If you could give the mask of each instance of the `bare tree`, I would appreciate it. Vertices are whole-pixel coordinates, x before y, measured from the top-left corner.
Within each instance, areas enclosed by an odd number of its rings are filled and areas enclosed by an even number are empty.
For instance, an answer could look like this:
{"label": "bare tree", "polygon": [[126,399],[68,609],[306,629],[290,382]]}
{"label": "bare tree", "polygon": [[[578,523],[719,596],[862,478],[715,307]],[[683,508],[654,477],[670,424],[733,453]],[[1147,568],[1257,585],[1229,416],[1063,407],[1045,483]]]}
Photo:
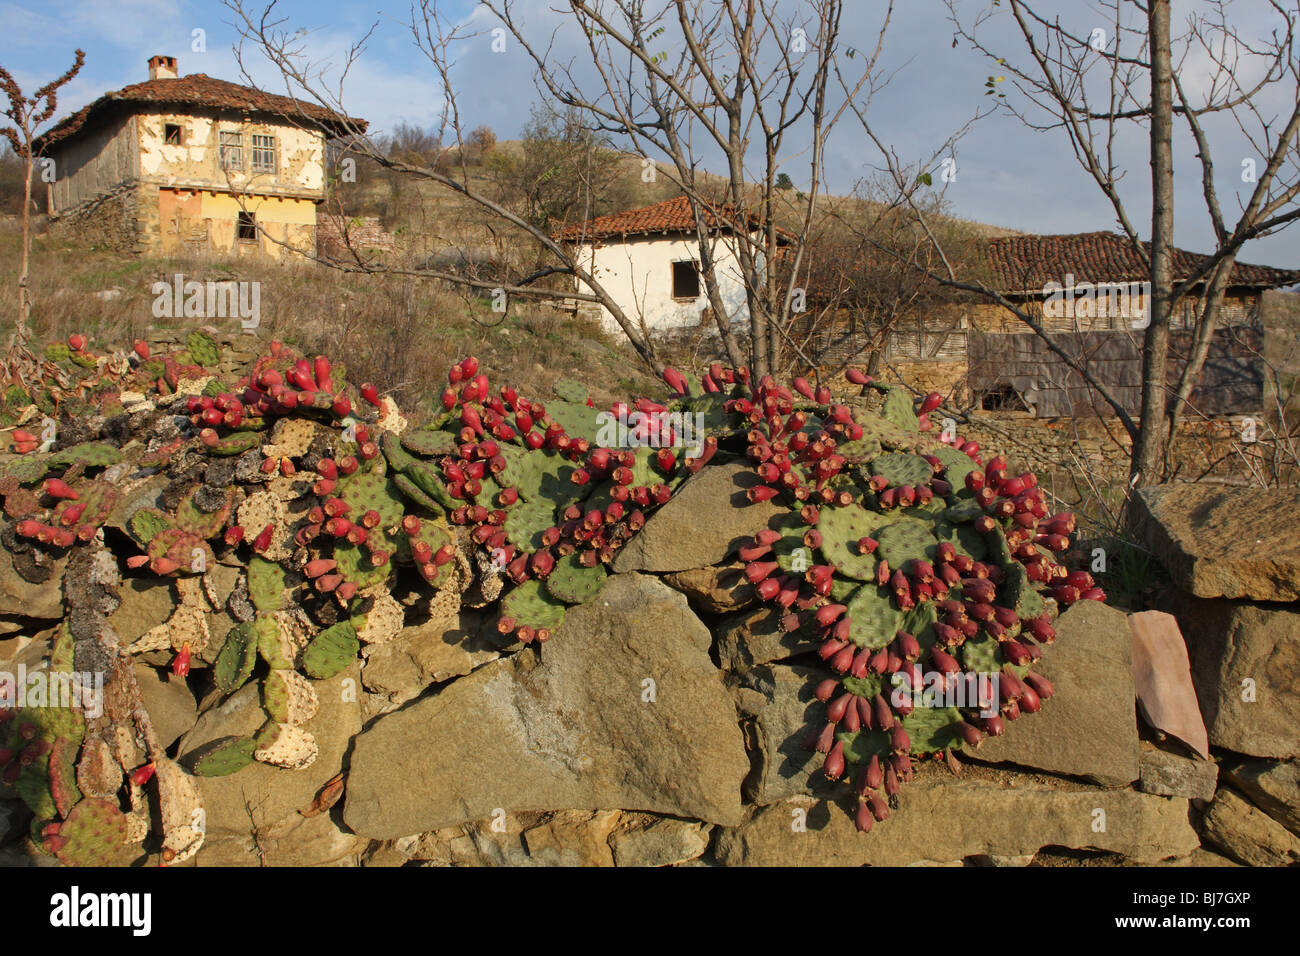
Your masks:
{"label": "bare tree", "polygon": [[[1116,412],[1133,443],[1132,481],[1157,481],[1167,473],[1169,451],[1205,363],[1236,258],[1245,242],[1282,230],[1300,216],[1300,55],[1296,42],[1297,11],[1276,0],[1265,0],[1275,19],[1271,34],[1259,40],[1248,39],[1228,21],[1227,0],[1205,0],[1200,10],[1188,13],[1182,33],[1173,36],[1169,0],[1101,0],[1104,19],[1089,30],[1072,29],[1021,0],[1008,0],[1006,5],[1022,41],[1023,63],[988,45],[978,32],[992,10],[963,25],[955,0],[947,0],[957,36],[968,41],[1008,76],[1020,99],[1001,98],[1000,104],[1032,129],[1062,131],[1080,164],[1112,208],[1120,228],[1150,275],[1150,300],[1143,344],[1141,416],[1136,422],[1104,387],[1057,348],[1053,348]],[[1215,250],[1177,277],[1173,266],[1173,132],[1181,122],[1196,146],[1205,208],[1215,234]],[[1252,187],[1232,223],[1224,213],[1216,189],[1208,123],[1237,128],[1243,153],[1261,158]],[[1151,208],[1149,242],[1144,240],[1124,194],[1121,154],[1127,130],[1146,127],[1149,139]],[[1171,396],[1167,382],[1171,317],[1178,302],[1197,296],[1192,349]],[[1008,307],[1012,305],[981,283],[962,282],[951,270],[945,279]],[[1050,340],[1050,336],[1024,309],[1012,309],[1034,332]],[[1209,80],[1207,88],[1197,97],[1189,83],[1198,60],[1196,78]]]}
{"label": "bare tree", "polygon": [[[877,68],[893,2],[882,11],[880,37],[871,51],[839,50],[843,0],[730,0],[705,5],[678,0],[568,0],[566,27],[579,29],[583,54],[562,62],[553,53],[555,37],[537,36],[519,17],[511,0],[482,0],[536,65],[539,91],[561,107],[583,116],[592,132],[612,137],[654,161],[691,202],[705,291],[718,332],[733,364],[752,364],[761,374],[799,351],[789,332],[798,318],[792,313],[809,233],[823,188],[823,155],[828,136],[849,107],[863,112],[883,80]],[[441,186],[479,205],[503,229],[536,242],[550,263],[504,285],[505,291],[597,303],[608,311],[643,360],[657,369],[662,365],[642,322],[610,294],[583,263],[582,244],[556,242],[544,226],[508,206],[471,180],[467,168],[445,171],[382,154],[357,125],[351,132],[355,149],[382,167]],[[226,0],[242,38],[279,70],[291,92],[342,113],[342,80],[364,48],[365,38],[348,51],[334,87],[307,55],[303,39],[263,0]],[[462,119],[452,78],[456,46],[472,36],[464,25],[453,26],[432,0],[413,0],[409,26],[417,47],[433,67],[441,89],[445,141],[463,145]],[[799,194],[800,213],[784,231],[775,222],[780,173],[806,162],[808,190]],[[719,286],[718,255],[723,241],[732,245],[745,288],[744,315],[730,313]],[[581,290],[561,293],[535,286],[542,277],[573,276]],[[358,258],[336,266],[360,270],[378,269]],[[726,170],[720,178],[701,173],[708,165]],[[591,183],[585,183],[583,206],[590,207]],[[768,268],[780,255],[788,267]],[[456,275],[420,273],[456,281]]]}
{"label": "bare tree", "polygon": [[78,74],[85,61],[85,52],[77,48],[73,65],[62,75],[39,89],[30,97],[26,97],[10,72],[0,66],[0,91],[7,97],[9,106],[3,113],[14,125],[0,128],[10,147],[22,162],[23,179],[22,230],[19,270],[19,308],[4,368],[5,378],[22,381],[35,365],[26,347],[30,332],[31,303],[29,281],[31,236],[30,225],[33,179],[39,152],[34,146],[38,129],[55,115],[57,108],[57,92]]}

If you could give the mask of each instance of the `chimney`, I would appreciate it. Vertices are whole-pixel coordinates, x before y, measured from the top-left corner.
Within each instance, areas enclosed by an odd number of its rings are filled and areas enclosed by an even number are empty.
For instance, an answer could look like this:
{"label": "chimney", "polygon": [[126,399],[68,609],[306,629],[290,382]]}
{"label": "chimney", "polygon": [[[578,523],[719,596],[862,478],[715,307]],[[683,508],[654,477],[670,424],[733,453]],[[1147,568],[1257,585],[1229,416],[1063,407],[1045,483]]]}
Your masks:
{"label": "chimney", "polygon": [[177,58],[171,56],[155,55],[148,60],[150,80],[173,78],[178,78]]}

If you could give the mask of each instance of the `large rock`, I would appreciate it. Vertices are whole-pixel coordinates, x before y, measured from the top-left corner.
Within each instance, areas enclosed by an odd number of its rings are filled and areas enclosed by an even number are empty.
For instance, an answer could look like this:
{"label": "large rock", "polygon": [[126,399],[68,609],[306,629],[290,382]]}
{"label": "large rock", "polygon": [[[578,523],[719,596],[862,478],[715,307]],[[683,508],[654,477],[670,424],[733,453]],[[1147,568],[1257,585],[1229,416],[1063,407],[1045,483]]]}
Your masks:
{"label": "large rock", "polygon": [[[196,858],[198,865],[259,865],[272,861],[277,865],[320,865],[354,861],[365,842],[338,828],[338,811],[303,817],[329,779],[345,770],[350,741],[361,729],[357,664],[352,665],[329,680],[314,682],[320,706],[316,716],[302,726],[316,738],[320,754],[305,770],[288,770],[257,762],[225,777],[196,777],[206,813],[208,842]],[[223,701],[210,705],[178,746],[182,763],[208,744],[225,737],[250,737],[268,719],[261,707],[259,685],[251,682]]]}
{"label": "large rock", "polygon": [[1180,595],[1175,609],[1189,650],[1193,681],[1212,745],[1258,757],[1287,758],[1300,757],[1300,696],[1296,675],[1300,673],[1300,611],[1224,600],[1206,600]]}
{"label": "large rock", "polygon": [[798,653],[811,650],[807,638],[795,633],[788,633],[781,626],[782,610],[771,607],[762,607],[726,616],[715,624],[716,648],[720,664],[726,670],[744,672],[756,666],[788,658]]}
{"label": "large rock", "polygon": [[1224,769],[1224,778],[1240,790],[1257,806],[1296,835],[1300,837],[1300,761],[1281,761],[1247,760]]}
{"label": "large rock", "polygon": [[134,669],[146,710],[163,747],[168,748],[194,726],[197,712],[196,703],[185,679],[177,677],[169,672],[161,673],[153,667],[137,664]]}
{"label": "large rock", "polygon": [[1202,824],[1203,837],[1241,863],[1251,866],[1288,866],[1300,863],[1300,838],[1286,830],[1283,826],[1229,788],[1224,788],[1219,791]]}
{"label": "large rock", "polygon": [[1139,710],[1150,726],[1184,742],[1205,759],[1209,758],[1208,737],[1191,677],[1189,660],[1185,643],[1174,616],[1160,611],[1147,611],[1129,615],[1133,656],[1132,669]]}
{"label": "large rock", "polygon": [[1279,521],[1279,516],[1294,513],[1300,506],[1300,491],[1293,489],[1244,489],[1202,484],[1169,484],[1140,490],[1136,497],[1140,519],[1144,519],[1148,544],[1165,565],[1178,588],[1203,598],[1246,598],[1259,601],[1300,601],[1300,543],[1287,521]]}
{"label": "large rock", "polygon": [[402,703],[418,695],[426,686],[443,682],[468,673],[478,666],[500,656],[496,644],[480,633],[481,617],[469,612],[446,619],[432,619],[422,624],[406,628],[391,641],[366,647],[362,680],[367,690],[385,696],[390,703]]}
{"label": "large rock", "polygon": [[1198,836],[1188,821],[1188,802],[1126,790],[1072,788],[1020,776],[1010,780],[953,778],[943,770],[926,766],[898,794],[898,808],[868,834],[859,834],[849,813],[838,803],[799,797],[761,809],[744,826],[719,832],[714,845],[716,860],[727,865],[776,866],[888,866],[956,862],[972,857],[1013,860],[1028,857],[1047,846],[1112,851],[1140,864],[1188,854],[1198,847]]}
{"label": "large rock", "polygon": [[758,601],[756,590],[744,575],[744,563],[737,559],[728,564],[712,566],[671,573],[664,576],[665,584],[684,593],[693,608],[708,614],[722,614],[752,606]]}
{"label": "large rock", "polygon": [[824,726],[826,706],[813,697],[814,679],[824,676],[824,672],[800,665],[762,665],[745,674],[745,685],[759,695],[752,720],[746,727],[748,744],[753,756],[753,770],[745,783],[745,798],[759,805],[772,804],[797,795],[829,792],[833,785],[818,771],[825,758],[805,745],[810,731]]}
{"label": "large rock", "polygon": [[562,811],[522,832],[522,840],[531,864],[536,865],[575,867],[580,866],[612,866],[614,861],[609,842],[610,834],[619,821],[620,813],[616,810],[595,811]]}
{"label": "large rock", "polygon": [[1005,762],[1088,779],[1107,787],[1124,787],[1139,777],[1138,758],[1139,746],[1131,669],[1131,641],[1126,615],[1097,601],[1080,601],[1056,620],[1057,641],[1045,648],[1041,662],[1034,668],[1054,683],[1055,695],[1043,704],[1040,712],[1007,722],[1004,736],[986,739],[969,756],[980,761]]}
{"label": "large rock", "polygon": [[710,828],[702,822],[656,817],[645,814],[624,814],[619,828],[608,838],[615,865],[622,867],[662,867],[688,862],[701,856],[708,847]]}
{"label": "large rock", "polygon": [[1213,799],[1217,786],[1218,765],[1208,760],[1195,760],[1155,748],[1144,741],[1139,762],[1140,768],[1139,787],[1143,792],[1166,796],[1175,796],[1204,801]]}
{"label": "large rock", "polygon": [[613,569],[619,573],[637,571],[659,573],[685,571],[722,563],[731,553],[766,527],[772,518],[789,510],[773,501],[751,504],[744,493],[759,482],[752,468],[741,462],[707,466],[683,484],[670,501],[654,514],[639,533],[618,553]]}
{"label": "large rock", "polygon": [[[165,623],[171,616],[177,604],[177,598],[170,581],[164,578],[150,577],[133,577],[124,579],[118,590],[121,603],[108,620],[124,645],[129,645],[158,625]],[[225,631],[214,636],[219,639],[225,637]]]}
{"label": "large rock", "polygon": [[57,620],[64,616],[62,582],[67,563],[66,557],[49,563],[49,578],[41,583],[33,583],[22,576],[15,566],[15,557],[6,548],[0,547],[0,615],[19,617]]}
{"label": "large rock", "polygon": [[499,807],[508,815],[530,810],[599,809],[643,810],[731,825],[741,820],[740,787],[748,765],[733,703],[708,655],[710,634],[690,611],[684,598],[654,579],[639,575],[614,575],[590,603],[569,610],[559,631],[546,645],[483,666],[433,695],[378,719],[355,741],[344,817],[356,833],[382,840],[491,817]]}

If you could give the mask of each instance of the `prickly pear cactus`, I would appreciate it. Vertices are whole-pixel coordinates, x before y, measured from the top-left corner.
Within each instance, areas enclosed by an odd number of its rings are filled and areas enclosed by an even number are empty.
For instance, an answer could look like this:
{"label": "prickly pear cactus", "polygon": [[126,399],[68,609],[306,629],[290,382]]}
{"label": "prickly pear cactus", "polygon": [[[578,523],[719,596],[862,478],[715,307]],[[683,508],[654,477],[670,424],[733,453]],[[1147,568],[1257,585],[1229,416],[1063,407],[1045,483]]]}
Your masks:
{"label": "prickly pear cactus", "polygon": [[[11,454],[0,455],[1,541],[19,574],[36,584],[61,574],[70,626],[57,652],[70,670],[74,644],[84,656],[93,636],[116,648],[114,707],[94,719],[49,708],[40,719],[0,709],[0,783],[33,809],[33,845],[67,863],[98,863],[124,855],[183,863],[203,845],[195,775],[227,775],[259,762],[292,770],[310,766],[320,751],[309,727],[318,709],[313,682],[341,675],[371,645],[396,637],[412,599],[428,614],[494,606],[504,650],[563,637],[566,608],[595,598],[616,555],[681,484],[716,456],[748,456],[759,479],[749,498],[783,502],[789,513],[740,552],[757,593],[780,608],[784,627],[818,649],[829,670],[816,688],[827,718],[813,742],[833,779],[858,766],[859,827],[883,818],[914,757],[958,751],[1040,705],[1052,688],[1031,670],[1059,605],[1103,596],[1086,575],[1066,573],[1056,560],[1074,526],[1070,515],[1050,516],[1032,475],[1011,476],[1001,458],[982,464],[973,442],[939,443],[929,432],[934,395],[917,404],[897,386],[836,404],[827,389],[795,380],[795,391],[716,364],[694,385],[667,368],[671,397],[598,409],[583,386],[561,381],[552,400],[532,399],[491,383],[472,356],[453,366],[436,415],[414,427],[371,385],[352,386],[325,356],[307,358],[276,342],[241,378],[226,385],[216,371],[221,349],[206,333],[194,332],[179,352],[93,355],[79,337],[49,359],[64,404],[9,387],[1,412],[47,416],[40,434],[14,429]],[[266,716],[260,730],[175,763],[158,744],[128,663],[162,656],[176,676],[226,696],[255,683]],[[106,622],[123,576],[165,581],[177,604],[171,619],[130,642],[121,642]],[[920,693],[931,673],[944,689],[970,675],[997,675],[1001,694],[993,706],[929,705]],[[225,611],[237,623],[210,634],[207,615]],[[236,584],[220,592],[217,572],[232,569]]]}
{"label": "prickly pear cactus", "polygon": [[[822,771],[832,780],[849,777],[857,801],[856,824],[864,832],[886,817],[901,782],[913,776],[912,758],[947,756],[1003,733],[1005,722],[1038,711],[1054,689],[1031,669],[1055,635],[1051,623],[1056,607],[1105,597],[1085,572],[1070,572],[1054,557],[1066,549],[1075,522],[1071,514],[1052,514],[1033,474],[1012,475],[1000,456],[982,463],[977,444],[958,438],[946,444],[931,436],[928,415],[942,400],[934,393],[914,404],[903,388],[882,386],[883,403],[860,397],[839,405],[805,385],[792,392],[768,378],[734,393],[727,406],[748,418],[747,452],[762,483],[749,491],[750,500],[784,502],[792,514],[741,549],[747,576],[762,598],[781,608],[783,629],[806,638],[828,668],[815,687],[815,697],[825,704],[825,723],[810,737],[809,746],[826,755]],[[748,385],[745,375],[722,370],[721,378]],[[849,380],[872,388],[871,379],[854,370]]]}

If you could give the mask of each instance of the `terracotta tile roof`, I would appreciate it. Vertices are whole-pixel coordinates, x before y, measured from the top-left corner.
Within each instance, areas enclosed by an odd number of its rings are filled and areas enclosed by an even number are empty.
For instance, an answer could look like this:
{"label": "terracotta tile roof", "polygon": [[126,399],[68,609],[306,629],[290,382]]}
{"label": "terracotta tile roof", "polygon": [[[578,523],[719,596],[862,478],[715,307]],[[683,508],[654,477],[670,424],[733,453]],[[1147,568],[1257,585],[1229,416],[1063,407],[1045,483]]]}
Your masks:
{"label": "terracotta tile roof", "polygon": [[[1021,235],[987,240],[987,262],[994,288],[1002,292],[1041,292],[1047,282],[1066,284],[1066,274],[1073,274],[1075,282],[1107,283],[1147,281],[1149,274],[1127,237],[1110,231],[1063,235]],[[1280,287],[1300,281],[1300,270],[1286,270],[1237,262],[1234,267],[1230,284],[1234,286]],[[1175,282],[1189,276],[1209,257],[1175,248],[1173,257]]]}
{"label": "terracotta tile roof", "polygon": [[41,148],[75,135],[90,121],[123,107],[130,109],[131,105],[202,107],[274,114],[302,124],[322,126],[329,134],[340,135],[349,131],[348,124],[354,129],[364,131],[367,121],[347,117],[313,103],[266,92],[196,73],[181,77],[152,79],[105,94],[77,112],[63,119],[37,140],[37,147]]}
{"label": "terracotta tile roof", "polygon": [[[684,233],[695,235],[696,226],[694,214],[688,197],[683,195],[652,205],[619,213],[596,217],[583,223],[569,226],[552,233],[551,238],[557,241],[587,241],[613,238]],[[730,228],[731,207],[722,207],[717,216],[710,210],[705,209],[705,220],[711,229],[718,227],[720,219],[723,230]],[[761,228],[761,219],[755,214],[750,214],[749,221],[754,229]],[[787,242],[791,237],[788,232],[778,229],[778,242]]]}

